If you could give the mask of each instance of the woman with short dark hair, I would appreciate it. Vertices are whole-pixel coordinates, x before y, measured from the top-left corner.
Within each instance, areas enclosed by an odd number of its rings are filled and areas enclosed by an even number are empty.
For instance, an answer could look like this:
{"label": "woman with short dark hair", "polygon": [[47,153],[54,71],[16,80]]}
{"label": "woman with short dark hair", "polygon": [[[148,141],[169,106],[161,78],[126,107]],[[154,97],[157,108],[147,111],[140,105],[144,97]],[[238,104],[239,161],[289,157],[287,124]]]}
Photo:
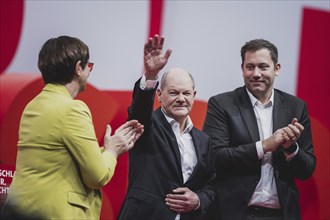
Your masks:
{"label": "woman with short dark hair", "polygon": [[45,85],[43,89],[25,108],[22,114],[19,131],[18,151],[16,165],[16,170],[4,208],[3,217],[21,216],[44,219],[99,219],[102,200],[101,193],[99,189],[107,184],[113,176],[118,156],[132,148],[135,142],[143,132],[143,126],[136,120],[129,121],[118,128],[113,136],[111,136],[111,127],[107,125],[104,141],[104,148],[99,148],[92,121],[90,110],[84,102],[74,99],[78,93],[84,90],[89,75],[93,67],[93,63],[89,61],[89,51],[87,45],[77,38],[66,36],[49,39],[40,50],[38,63]]}

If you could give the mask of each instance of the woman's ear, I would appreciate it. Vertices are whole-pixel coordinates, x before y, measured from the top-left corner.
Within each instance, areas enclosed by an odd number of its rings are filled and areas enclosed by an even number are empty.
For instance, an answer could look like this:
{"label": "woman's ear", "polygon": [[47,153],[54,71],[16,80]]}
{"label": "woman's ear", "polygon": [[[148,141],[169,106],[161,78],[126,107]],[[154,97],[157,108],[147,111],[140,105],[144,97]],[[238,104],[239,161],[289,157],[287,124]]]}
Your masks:
{"label": "woman's ear", "polygon": [[80,60],[76,63],[75,68],[75,72],[79,78],[80,74],[81,76],[82,69],[81,65],[81,61]]}

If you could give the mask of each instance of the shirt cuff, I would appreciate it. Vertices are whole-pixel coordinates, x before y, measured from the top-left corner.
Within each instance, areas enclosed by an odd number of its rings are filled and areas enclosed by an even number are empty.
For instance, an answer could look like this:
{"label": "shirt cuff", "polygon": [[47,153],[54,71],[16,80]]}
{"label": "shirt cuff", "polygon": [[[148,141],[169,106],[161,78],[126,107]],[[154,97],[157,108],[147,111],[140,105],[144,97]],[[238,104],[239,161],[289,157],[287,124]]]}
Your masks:
{"label": "shirt cuff", "polygon": [[156,80],[146,80],[146,78],[144,74],[143,74],[141,79],[140,82],[140,88],[143,90],[148,90],[155,89],[156,86],[158,81],[158,75]]}
{"label": "shirt cuff", "polygon": [[286,161],[288,162],[292,160],[297,154],[299,149],[299,146],[297,142],[295,143],[297,147],[297,148],[293,153],[289,154],[284,152],[285,158],[286,156]]}
{"label": "shirt cuff", "polygon": [[257,143],[256,141],[256,148],[259,160],[260,158],[261,160],[264,156],[264,152],[262,146],[262,141],[258,141]]}

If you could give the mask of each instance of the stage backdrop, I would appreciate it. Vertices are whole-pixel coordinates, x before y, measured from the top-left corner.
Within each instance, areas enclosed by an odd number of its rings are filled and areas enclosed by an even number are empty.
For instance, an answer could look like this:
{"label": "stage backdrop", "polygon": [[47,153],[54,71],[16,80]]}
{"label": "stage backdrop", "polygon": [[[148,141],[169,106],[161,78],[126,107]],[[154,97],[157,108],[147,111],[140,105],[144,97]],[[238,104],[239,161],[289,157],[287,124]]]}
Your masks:
{"label": "stage backdrop", "polygon": [[[143,71],[143,46],[148,37],[157,33],[166,36],[165,48],[171,47],[173,52],[166,69],[172,67],[183,67],[193,74],[196,80],[197,100],[192,115],[193,121],[198,128],[202,127],[206,111],[206,103],[210,96],[233,89],[243,84],[240,66],[240,48],[245,42],[255,38],[265,38],[277,45],[279,50],[279,61],[282,66],[281,73],[276,79],[275,87],[306,100],[311,116],[314,147],[317,158],[317,168],[312,178],[303,182],[297,181],[301,193],[300,200],[303,219],[329,219],[329,155],[330,105],[328,99],[330,92],[330,4],[328,0],[314,1],[164,1],[160,0],[138,1],[46,1],[0,0],[0,7],[0,139],[0,205],[6,196],[15,167],[17,148],[17,135],[20,115],[25,105],[42,89],[43,85],[37,65],[37,57],[42,44],[49,38],[64,35],[75,36],[87,43],[90,49],[91,59],[95,64],[86,92],[78,97],[86,102],[91,109],[97,136],[101,146],[106,122],[111,124],[114,130],[126,120],[128,106],[131,100],[131,91],[135,81],[139,78]],[[127,181],[127,153],[119,159],[118,166],[113,179],[103,190],[102,219],[115,219],[122,203],[126,191]]]}

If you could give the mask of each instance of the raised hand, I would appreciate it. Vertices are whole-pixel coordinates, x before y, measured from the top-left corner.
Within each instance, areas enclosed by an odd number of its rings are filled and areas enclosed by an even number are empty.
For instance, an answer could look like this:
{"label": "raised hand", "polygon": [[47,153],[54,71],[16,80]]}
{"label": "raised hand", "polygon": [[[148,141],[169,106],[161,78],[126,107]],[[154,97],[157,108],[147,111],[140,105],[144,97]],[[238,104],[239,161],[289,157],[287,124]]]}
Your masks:
{"label": "raised hand", "polygon": [[111,152],[116,158],[133,147],[135,143],[142,134],[144,130],[144,127],[136,120],[131,120],[122,125],[115,131],[114,135],[111,136],[111,129],[110,125],[107,125],[106,134],[105,132],[104,141],[104,146],[105,150]]}
{"label": "raised hand", "polygon": [[144,49],[144,61],[145,75],[147,80],[155,80],[159,72],[166,64],[171,54],[172,50],[173,49],[167,49],[165,55],[162,54],[163,52],[164,37],[160,37],[156,34],[153,38],[149,38],[148,42],[145,44]]}

